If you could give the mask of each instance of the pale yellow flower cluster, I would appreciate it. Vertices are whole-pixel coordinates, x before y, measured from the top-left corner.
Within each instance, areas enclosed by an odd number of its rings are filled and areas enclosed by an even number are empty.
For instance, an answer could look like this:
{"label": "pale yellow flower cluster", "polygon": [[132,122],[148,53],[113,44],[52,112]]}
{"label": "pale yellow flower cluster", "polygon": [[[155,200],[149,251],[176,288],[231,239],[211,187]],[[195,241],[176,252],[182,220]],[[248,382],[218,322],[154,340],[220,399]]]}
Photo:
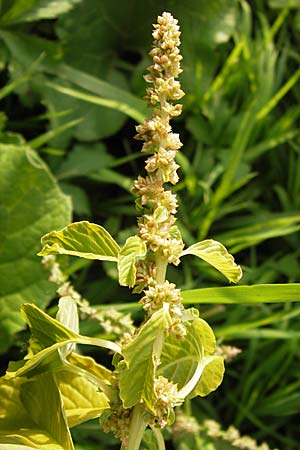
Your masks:
{"label": "pale yellow flower cluster", "polygon": [[168,424],[168,420],[170,420],[170,414],[173,408],[182,404],[183,400],[179,400],[177,384],[170,381],[166,378],[161,376],[155,379],[154,388],[157,400],[154,406],[155,408],[155,424],[158,424],[162,429]]}
{"label": "pale yellow flower cluster", "polygon": [[181,73],[180,64],[182,57],[179,52],[180,36],[179,26],[170,13],[164,12],[158,19],[158,23],[154,25],[153,36],[154,40],[153,47],[150,53],[153,59],[153,64],[148,68],[149,74],[145,76],[146,81],[153,85],[148,89],[146,98],[153,109],[153,116],[137,127],[136,139],[145,141],[141,150],[152,154],[146,161],[146,170],[148,174],[145,178],[140,175],[133,185],[133,191],[138,197],[137,203],[148,211],[139,220],[139,236],[146,242],[148,249],[164,258],[168,263],[179,264],[179,254],[183,248],[183,243],[179,234],[171,236],[175,221],[174,215],[177,210],[177,202],[176,195],[172,194],[170,190],[165,190],[164,183],[176,184],[178,180],[177,170],[179,166],[175,161],[176,153],[182,145],[178,134],[173,133],[169,122],[172,117],[180,114],[182,108],[180,104],[173,104],[185,94],[180,87],[180,83],[175,79]]}
{"label": "pale yellow flower cluster", "polygon": [[182,322],[182,317],[184,312],[184,308],[182,304],[182,298],[180,294],[180,289],[176,289],[176,285],[167,281],[163,283],[158,283],[154,279],[144,291],[144,297],[140,301],[143,305],[144,310],[150,315],[161,308],[162,308],[164,303],[169,303],[169,312],[172,322],[168,331],[176,336],[176,337],[181,338],[186,335],[186,329]]}

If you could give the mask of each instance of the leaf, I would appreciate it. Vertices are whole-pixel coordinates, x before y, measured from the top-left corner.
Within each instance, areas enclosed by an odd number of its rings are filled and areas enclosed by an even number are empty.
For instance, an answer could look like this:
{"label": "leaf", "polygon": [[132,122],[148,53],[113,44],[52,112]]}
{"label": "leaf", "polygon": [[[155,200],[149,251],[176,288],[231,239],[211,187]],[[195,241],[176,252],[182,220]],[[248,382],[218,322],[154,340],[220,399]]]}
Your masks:
{"label": "leaf", "polygon": [[0,351],[4,351],[10,345],[13,334],[24,328],[24,323],[19,313],[20,305],[24,302],[29,301],[34,302],[41,307],[45,307],[55,293],[55,286],[48,281],[48,274],[43,268],[37,255],[39,238],[50,229],[65,226],[70,220],[70,201],[60,190],[49,170],[35,152],[24,146],[4,145],[0,144],[0,190],[1,194],[0,221],[1,250],[0,259]]}
{"label": "leaf", "polygon": [[107,396],[111,400],[112,396],[111,386],[113,382],[113,374],[111,370],[102,365],[98,363],[91,357],[85,356],[73,352],[67,357],[68,362],[74,366],[76,366],[76,370],[81,369],[89,374],[86,378],[92,377],[94,381],[96,378],[98,386],[102,388],[101,389]]}
{"label": "leaf", "polygon": [[[130,48],[134,50],[145,42],[145,37],[150,43],[151,35],[151,22],[157,13],[157,8],[148,1],[141,3],[130,0],[120,8],[117,3],[104,1],[100,2],[96,0],[85,0],[66,15],[60,18],[56,27],[58,36],[63,40],[64,50],[66,57],[66,62],[76,68],[84,71],[93,75],[98,76],[109,70],[115,62],[119,52]],[[84,51],[78,52],[79,47]],[[88,28],[89,33],[85,33]],[[89,39],[92,34],[93,39]]]}
{"label": "leaf", "polygon": [[[79,319],[77,305],[75,301],[72,297],[62,297],[59,299],[58,310],[56,317],[56,319],[65,326],[73,331],[77,334],[79,333]],[[59,350],[59,353],[63,359],[75,348],[74,344],[70,344],[64,348]]]}
{"label": "leaf", "polygon": [[190,395],[190,398],[197,396],[206,396],[218,388],[222,381],[225,369],[224,366],[224,359],[220,356],[214,356],[207,359],[207,363],[204,368],[200,379],[195,388]]}
{"label": "leaf", "polygon": [[130,193],[132,192],[132,179],[127,176],[124,175],[119,172],[109,169],[102,169],[97,173],[89,175],[90,179],[99,183],[111,184],[115,184],[119,186]]}
{"label": "leaf", "polygon": [[51,254],[67,254],[84,258],[108,261],[117,261],[120,248],[116,242],[108,232],[102,227],[96,224],[85,221],[73,223],[59,231],[53,231],[42,237],[41,241],[43,248],[38,254],[39,256],[43,256]]}
{"label": "leaf", "polygon": [[65,450],[72,450],[73,446],[70,434],[66,422],[65,416],[63,412],[61,400],[56,384],[53,378],[52,374],[43,374],[37,378],[29,381],[21,385],[20,395],[23,403],[26,409],[33,420],[41,429],[45,429]]}
{"label": "leaf", "polygon": [[48,143],[49,141],[53,141],[54,138],[62,134],[65,134],[66,130],[67,130],[74,127],[80,123],[82,119],[75,119],[75,120],[68,122],[67,122],[60,126],[55,127],[52,129],[40,135],[36,138],[32,139],[29,143],[33,149],[38,149]]}
{"label": "leaf", "polygon": [[229,287],[207,288],[181,291],[181,295],[185,304],[198,304],[202,303],[217,304],[245,304],[266,303],[291,302],[300,301],[300,283],[291,283],[289,284],[260,284],[252,286],[237,286]]}
{"label": "leaf", "polygon": [[[277,313],[270,313],[269,308],[267,311],[267,315],[256,319],[251,319],[244,321],[239,321],[235,324],[224,325],[214,328],[215,334],[223,339],[230,339],[239,338],[240,336],[245,337],[247,336],[247,332],[250,331],[249,336],[254,336],[254,331],[258,331],[258,335],[261,331],[266,332],[271,331],[270,338],[273,330],[272,329],[262,328],[264,329],[258,329],[261,327],[272,324],[276,324],[285,323],[286,321],[295,317],[299,317],[300,313],[300,307],[295,307],[287,309],[287,312],[284,312],[284,307]],[[281,334],[282,330],[274,330],[275,332],[280,331],[280,332],[277,336],[281,336],[282,338],[287,337],[287,333]],[[289,330],[291,336],[295,333],[293,330]]]}
{"label": "leaf", "polygon": [[170,316],[167,308],[162,308],[153,314],[149,320],[145,324],[141,326],[138,333],[133,340],[122,348],[122,353],[125,360],[120,362],[118,367],[120,380],[119,386],[120,390],[120,396],[122,400],[124,408],[130,408],[137,404],[139,401],[143,400],[148,408],[153,412],[153,403],[155,400],[154,385],[155,369],[158,363],[157,356],[157,351],[159,354],[164,337],[165,330],[170,326]]}
{"label": "leaf", "polygon": [[135,263],[137,258],[145,256],[147,252],[147,248],[145,243],[142,239],[137,236],[130,236],[126,241],[119,254],[118,263],[119,278],[119,282],[121,286],[126,286],[133,287],[135,283],[136,274],[136,270]]}
{"label": "leaf", "polygon": [[117,110],[125,112],[130,117],[139,122],[143,122],[144,118],[148,115],[148,111],[144,101],[143,101],[129,92],[121,86],[116,85],[107,81],[92,76],[87,73],[64,64],[61,64],[57,69],[57,75],[63,79],[68,80],[77,86],[105,99],[114,101],[118,105]]}
{"label": "leaf", "polygon": [[91,216],[91,210],[90,201],[88,196],[85,190],[73,184],[65,182],[60,182],[59,185],[63,192],[67,195],[71,197],[73,208],[74,213],[79,216],[83,217],[87,217],[87,218]]}
{"label": "leaf", "polygon": [[279,8],[300,8],[300,1],[298,0],[268,0],[268,3],[271,9],[272,8],[276,9]]}
{"label": "leaf", "polygon": [[78,374],[67,369],[58,371],[54,376],[61,394],[69,428],[88,420],[99,417],[101,416],[102,412],[110,407],[108,399],[104,393],[99,391],[99,386],[88,378],[88,374]]}
{"label": "leaf", "polygon": [[74,449],[62,407],[61,399],[56,385],[51,374],[45,374],[28,381],[23,378],[8,379],[0,378],[0,415],[2,419],[0,422],[0,447],[7,449],[21,449],[32,448],[37,449],[70,450]]}
{"label": "leaf", "polygon": [[[237,16],[237,2],[229,0],[211,0],[210,2],[195,0],[189,0],[184,4],[179,2],[175,4],[170,1],[168,3],[174,14],[179,20],[184,38],[183,43],[184,50],[187,50],[186,46],[190,45],[192,50],[196,47],[197,49],[213,47],[217,44],[224,43],[228,41],[235,29],[235,24]],[[201,27],[204,33],[197,33],[196,24]],[[189,11],[189,14],[186,14],[186,7]]]}
{"label": "leaf", "polygon": [[92,338],[75,333],[55,319],[52,318],[34,305],[30,304],[23,304],[21,312],[29,326],[32,334],[29,351],[27,359],[21,362],[22,365],[18,364],[11,364],[6,375],[12,378],[19,376],[33,377],[47,371],[52,371],[63,368],[65,362],[58,351],[69,344],[81,344],[99,346],[111,350],[116,353],[120,353],[121,349],[119,345],[113,342],[104,339]]}
{"label": "leaf", "polygon": [[60,0],[58,3],[57,0],[15,0],[11,8],[2,16],[0,23],[5,26],[14,24],[22,22],[29,22],[37,20],[46,19],[53,19],[66,12],[73,8],[75,4],[79,3],[82,0]]}
{"label": "leaf", "polygon": [[218,235],[218,239],[222,240],[226,245],[230,247],[232,252],[234,253],[269,239],[294,233],[300,229],[300,214],[285,214],[279,215],[274,214],[269,217],[254,217],[248,226],[240,226],[240,227]]}
{"label": "leaf", "polygon": [[[12,32],[1,30],[0,35],[17,63],[23,66],[24,70],[28,67],[42,55],[42,60],[36,69],[39,75],[33,78],[31,88],[41,96],[50,113],[51,128],[56,129],[65,126],[65,121],[59,113],[67,110],[72,112],[68,116],[69,120],[86,119],[63,136],[57,141],[62,143],[61,147],[65,147],[73,135],[80,140],[90,141],[112,135],[118,131],[126,119],[126,115],[139,122],[143,121],[148,112],[145,102],[128,92],[128,85],[125,77],[120,71],[113,69],[106,73],[97,73],[97,77],[62,63],[62,49],[60,43],[19,32]],[[49,81],[46,74],[52,74],[51,82],[66,92],[57,92],[45,84]],[[75,98],[75,92],[71,95],[71,90],[79,92],[80,96],[86,95],[85,99]],[[96,53],[95,60],[100,59]],[[99,106],[99,102],[107,105]],[[95,99],[97,104],[93,104]]]}
{"label": "leaf", "polygon": [[97,143],[95,144],[75,144],[74,146],[60,166],[56,174],[59,180],[86,175],[95,172],[99,172],[101,169],[109,167],[113,161],[113,157],[108,153],[104,143]]}
{"label": "leaf", "polygon": [[47,314],[38,308],[31,304],[23,304],[21,307],[21,313],[28,325],[31,331],[32,337],[34,341],[39,343],[42,350],[52,345],[53,343],[62,342],[78,338],[78,333],[69,328],[59,321],[51,317]]}
{"label": "leaf", "polygon": [[240,266],[236,264],[233,257],[228,252],[224,246],[220,242],[209,239],[197,243],[192,245],[182,252],[181,256],[185,255],[190,254],[194,255],[202,259],[210,264],[222,273],[229,281],[236,282],[240,280],[242,273]]}
{"label": "leaf", "polygon": [[185,323],[187,334],[183,340],[178,340],[175,336],[171,335],[165,340],[161,357],[161,364],[157,373],[162,375],[174,383],[178,385],[179,394],[184,398],[188,395],[192,396],[199,395],[207,395],[218,387],[222,380],[224,371],[223,358],[219,357],[213,355],[216,345],[215,338],[212,330],[209,326],[203,319],[198,318],[190,322]]}
{"label": "leaf", "polygon": [[[117,133],[124,123],[126,119],[125,115],[128,111],[128,105],[122,101],[115,101],[106,96],[98,96],[80,88],[73,86],[69,80],[63,80],[56,78],[48,82],[46,77],[42,77],[36,80],[35,87],[44,99],[44,103],[52,114],[51,121],[51,129],[63,126],[66,119],[57,114],[66,110],[71,111],[68,117],[74,120],[81,119],[80,123],[66,135],[69,141],[72,136],[82,141],[92,141],[104,138]],[[107,86],[118,86],[121,92],[127,90],[127,85],[121,73],[115,71],[108,75],[106,82]]]}
{"label": "leaf", "polygon": [[[29,81],[35,71],[36,68],[41,58],[38,58],[38,60],[32,63],[29,68],[28,68],[22,73],[14,77],[13,81],[7,84],[3,87],[0,90],[0,100],[1,100],[10,94],[24,84]],[[3,129],[5,124],[1,124],[1,128],[0,126],[1,132]],[[5,120],[5,116],[1,116],[1,121]],[[1,141],[3,142],[2,138]],[[31,148],[33,148],[32,145]]]}

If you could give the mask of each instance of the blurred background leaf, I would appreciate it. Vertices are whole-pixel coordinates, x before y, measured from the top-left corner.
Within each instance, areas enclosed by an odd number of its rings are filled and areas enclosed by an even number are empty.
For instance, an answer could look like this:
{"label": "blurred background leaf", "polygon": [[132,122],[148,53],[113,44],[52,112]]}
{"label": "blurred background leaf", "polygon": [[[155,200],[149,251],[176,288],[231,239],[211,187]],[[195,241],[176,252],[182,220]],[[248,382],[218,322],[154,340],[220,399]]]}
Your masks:
{"label": "blurred background leaf", "polygon": [[36,254],[40,247],[39,243],[41,235],[50,229],[66,225],[70,220],[71,205],[69,200],[59,189],[57,184],[40,158],[31,150],[23,146],[14,146],[1,144],[0,149],[1,162],[0,167],[1,174],[0,178],[1,204],[1,213],[0,232],[1,236],[0,307],[0,322],[1,341],[0,351],[4,353],[12,342],[15,333],[26,327],[19,310],[21,304],[28,301],[45,308],[53,296],[55,291],[52,283],[48,282],[48,275],[41,265],[40,260]]}

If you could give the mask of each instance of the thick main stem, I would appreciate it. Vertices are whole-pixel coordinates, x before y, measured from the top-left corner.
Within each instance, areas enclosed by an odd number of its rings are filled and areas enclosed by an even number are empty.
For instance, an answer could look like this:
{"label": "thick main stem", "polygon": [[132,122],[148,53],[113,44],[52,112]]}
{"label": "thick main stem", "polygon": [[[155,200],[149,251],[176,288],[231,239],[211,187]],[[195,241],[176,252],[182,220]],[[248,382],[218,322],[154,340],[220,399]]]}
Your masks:
{"label": "thick main stem", "polygon": [[129,428],[129,432],[128,443],[126,447],[122,444],[121,450],[139,450],[140,446],[143,436],[145,430],[148,425],[148,421],[145,418],[145,413],[140,404],[136,404],[134,408],[131,418]]}

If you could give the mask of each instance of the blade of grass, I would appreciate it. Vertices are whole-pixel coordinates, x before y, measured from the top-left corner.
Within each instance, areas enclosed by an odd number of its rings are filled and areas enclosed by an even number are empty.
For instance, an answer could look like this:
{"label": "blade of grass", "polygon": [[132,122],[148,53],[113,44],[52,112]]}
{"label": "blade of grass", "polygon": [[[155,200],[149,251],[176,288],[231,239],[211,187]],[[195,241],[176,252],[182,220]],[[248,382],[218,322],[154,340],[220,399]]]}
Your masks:
{"label": "blade of grass", "polygon": [[231,150],[227,167],[223,175],[220,183],[212,198],[209,211],[200,226],[198,234],[198,239],[202,239],[206,236],[211,225],[216,215],[219,206],[230,190],[231,184],[247,145],[253,129],[255,121],[253,108],[256,108],[254,103],[250,109],[245,112]]}
{"label": "blade of grass", "polygon": [[55,137],[61,134],[68,129],[77,126],[83,119],[80,118],[69,122],[46,132],[35,138],[30,141],[29,142],[30,147],[34,149],[38,149],[45,144]]}
{"label": "blade of grass", "polygon": [[248,331],[252,332],[263,326],[281,322],[292,318],[300,315],[300,307],[292,310],[285,313],[281,311],[253,321],[241,322],[237,324],[226,326],[218,327],[214,329],[215,333],[219,336],[225,338],[229,338],[238,337],[242,335]]}
{"label": "blade of grass", "polygon": [[10,83],[6,84],[1,90],[0,88],[0,100],[1,100],[10,94],[17,88],[28,81],[30,79],[40,63],[44,57],[42,54],[37,60],[33,62],[27,70],[20,76],[15,79]]}
{"label": "blade of grass", "polygon": [[143,122],[145,117],[148,115],[148,110],[143,101],[127,91],[120,88],[86,73],[73,68],[64,64],[62,64],[56,69],[55,74],[61,78],[69,81],[81,88],[99,97],[110,100],[118,105],[122,105],[122,112],[128,115],[138,122]]}
{"label": "blade of grass", "polygon": [[263,284],[251,286],[235,286],[212,288],[206,288],[182,291],[181,294],[184,304],[214,304],[218,303],[223,304],[253,304],[262,303],[293,302],[300,301],[300,283],[292,283],[290,284]]}
{"label": "blade of grass", "polygon": [[254,160],[261,155],[266,152],[290,140],[298,137],[300,133],[298,129],[292,129],[285,132],[278,136],[262,141],[255,145],[247,149],[245,156],[245,160],[250,161]]}
{"label": "blade of grass", "polygon": [[[234,335],[235,338],[244,339],[279,339],[283,340],[298,339],[300,338],[300,332],[294,331],[283,330],[268,328],[263,329],[256,329],[248,330],[237,332]],[[221,334],[219,337],[223,337]],[[231,338],[233,336],[230,336],[230,340]],[[218,336],[218,333],[215,334]]]}
{"label": "blade of grass", "polygon": [[85,101],[96,105],[103,106],[120,111],[138,121],[141,121],[144,116],[141,116],[135,109],[131,108],[128,104],[124,103],[120,100],[114,100],[101,97],[97,96],[81,91],[72,88],[68,88],[59,84],[51,82],[47,82],[46,85],[51,88],[60,93],[70,96],[70,97]]}
{"label": "blade of grass", "polygon": [[132,180],[128,177],[121,174],[115,171],[108,169],[103,169],[97,173],[91,174],[87,177],[90,179],[98,182],[105,183],[117,184],[118,185],[124,189],[129,192],[131,192],[132,184]]}
{"label": "blade of grass", "polygon": [[297,82],[300,78],[300,69],[298,69],[281,88],[277,92],[257,113],[255,118],[257,122],[267,116],[270,112]]}
{"label": "blade of grass", "polygon": [[294,233],[300,229],[300,215],[288,215],[290,216],[285,216],[263,219],[256,219],[256,223],[252,225],[225,232],[214,237],[218,240],[225,244],[224,245],[229,247],[231,252],[235,253],[243,249],[257,244],[268,239],[286,235]]}

